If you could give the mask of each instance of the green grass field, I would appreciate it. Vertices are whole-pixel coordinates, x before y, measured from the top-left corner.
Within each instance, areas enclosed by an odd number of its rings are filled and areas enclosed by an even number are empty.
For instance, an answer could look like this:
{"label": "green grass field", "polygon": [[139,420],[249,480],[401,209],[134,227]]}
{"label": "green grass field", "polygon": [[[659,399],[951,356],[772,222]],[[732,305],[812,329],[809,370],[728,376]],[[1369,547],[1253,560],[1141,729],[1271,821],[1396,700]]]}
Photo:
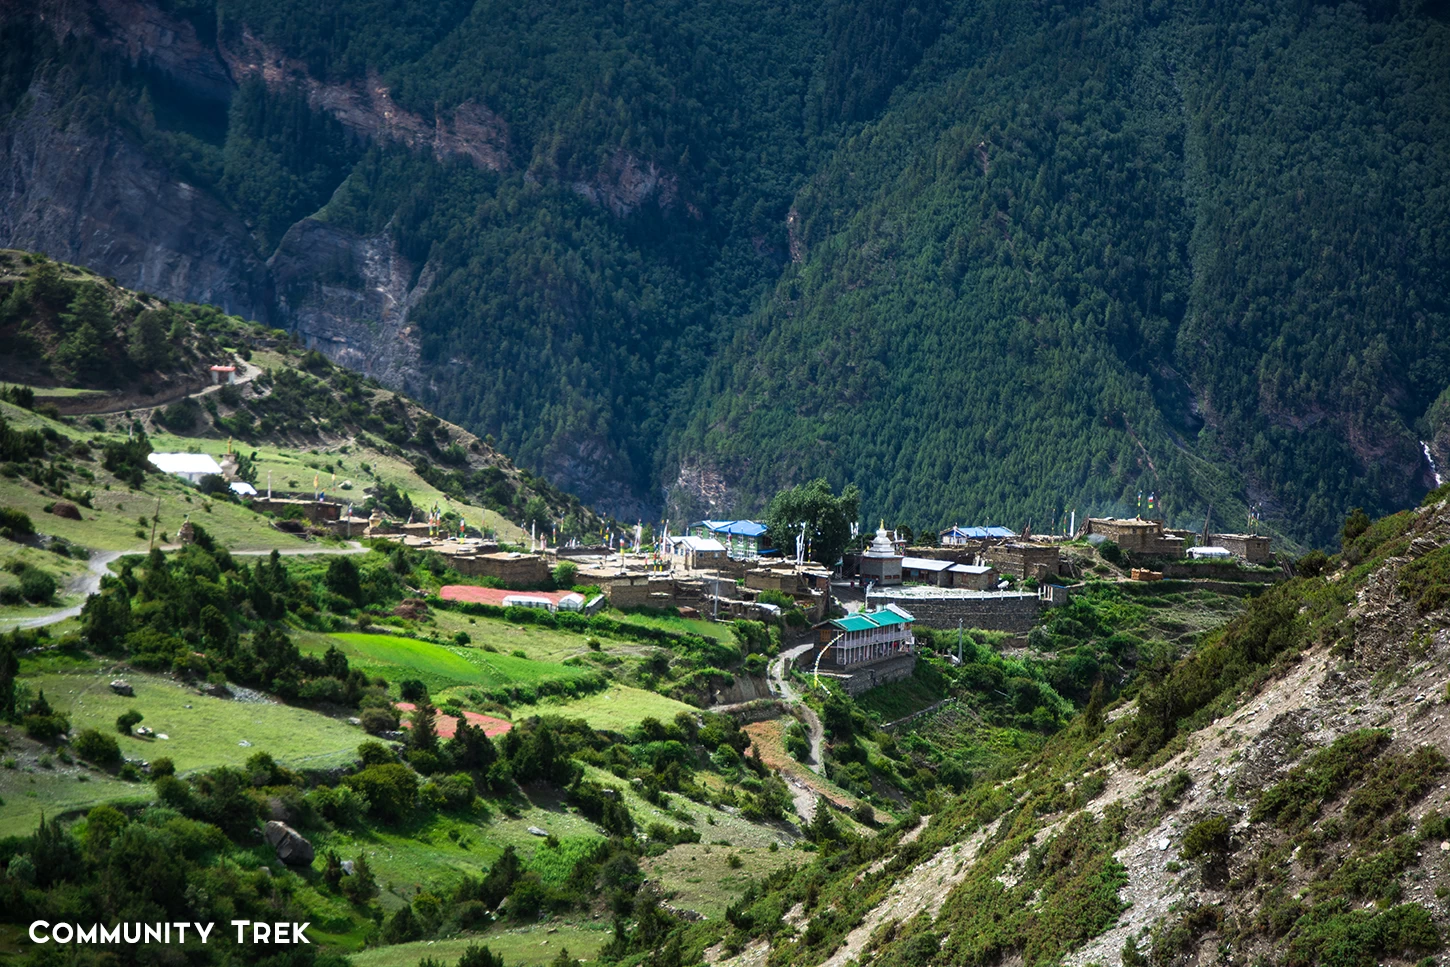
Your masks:
{"label": "green grass field", "polygon": [[653,717],[663,722],[670,722],[680,711],[693,712],[699,711],[688,705],[653,692],[626,686],[612,686],[608,690],[568,701],[548,699],[536,704],[515,706],[513,710],[514,719],[519,719],[534,715],[556,715],[583,720],[593,728],[601,730],[625,731],[635,726],[646,717]]}
{"label": "green grass field", "polygon": [[702,619],[689,619],[672,616],[652,615],[630,612],[612,612],[613,616],[628,622],[658,628],[677,633],[692,633],[726,642],[733,642],[734,638],[730,623],[714,622]]}
{"label": "green grass field", "polygon": [[571,956],[588,962],[596,959],[600,950],[612,935],[608,922],[602,919],[598,921],[553,921],[514,929],[500,929],[469,937],[411,943],[363,950],[350,955],[354,967],[415,967],[424,957],[431,957],[445,964],[454,963],[470,945],[487,946],[493,953],[501,955],[508,967],[535,967],[546,964],[556,958],[560,950],[566,948]]}
{"label": "green grass field", "polygon": [[[112,693],[107,684],[115,676],[110,667],[96,664],[89,673],[51,673],[24,678],[32,691],[43,690],[52,707],[70,714],[73,730],[91,727],[114,734],[115,718],[130,707],[144,713],[143,724],[169,736],[168,740],[118,737],[125,756],[146,759],[169,756],[181,772],[242,763],[253,753],[264,750],[286,765],[326,767],[352,761],[357,745],[367,737],[358,728],[304,709],[269,703],[254,704],[206,697],[157,676],[127,673],[136,695],[129,698]],[[57,764],[53,769],[40,768],[28,760],[21,769],[0,769],[0,797],[6,801],[0,812],[0,834],[32,829],[41,812],[52,814],[118,798],[150,798],[150,785],[118,782],[95,771]],[[90,782],[80,782],[80,774],[88,774]]]}
{"label": "green grass field", "polygon": [[[438,608],[430,615],[435,627],[450,637],[458,631],[467,632],[474,647],[492,645],[505,655],[517,649],[524,651],[530,658],[543,661],[560,662],[568,658],[588,654],[587,636],[560,630],[531,625],[519,625],[497,618],[475,617]],[[606,651],[627,647],[625,643],[602,638]]]}
{"label": "green grass field", "polygon": [[402,678],[418,678],[434,692],[461,685],[496,689],[511,685],[533,685],[548,680],[570,680],[584,677],[589,671],[556,663],[485,651],[481,648],[437,644],[389,635],[361,633],[338,633],[327,636],[299,639],[299,647],[320,652],[334,642],[347,655],[350,663],[372,674],[382,675],[391,681]]}
{"label": "green grass field", "polygon": [[[805,857],[792,849],[732,848],[702,843],[678,845],[661,856],[646,859],[641,865],[647,877],[658,883],[674,905],[699,912],[714,920],[723,918],[725,909],[743,893],[751,880],[761,878],[787,865],[803,865]],[[738,857],[740,867],[731,868],[730,856]]]}

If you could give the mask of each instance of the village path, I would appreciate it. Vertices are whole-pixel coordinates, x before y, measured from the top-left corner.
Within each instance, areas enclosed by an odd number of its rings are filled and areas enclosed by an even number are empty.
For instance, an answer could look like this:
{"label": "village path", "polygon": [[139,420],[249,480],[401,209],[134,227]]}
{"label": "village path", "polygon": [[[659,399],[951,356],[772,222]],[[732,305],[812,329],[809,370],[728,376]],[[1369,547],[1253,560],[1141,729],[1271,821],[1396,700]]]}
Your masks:
{"label": "village path", "polygon": [[109,573],[109,565],[122,555],[120,551],[94,552],[87,565],[88,569],[85,574],[79,575],[69,581],[65,589],[66,595],[81,595],[81,602],[73,606],[49,612],[42,615],[17,619],[0,619],[0,625],[13,629],[31,629],[50,625],[79,615],[87,598],[99,590],[101,579]]}
{"label": "village path", "polygon": [[[147,399],[143,403],[133,402],[113,408],[94,410],[86,409],[83,403],[85,397],[75,397],[70,406],[63,408],[62,412],[73,415],[88,415],[103,416],[120,414],[126,412],[141,413],[158,409],[185,399],[198,399],[220,391],[227,383],[205,385],[200,391],[176,394],[158,399]],[[262,369],[239,359],[235,359],[234,363],[239,370],[234,385],[240,385],[251,382],[262,373]]]}
{"label": "village path", "polygon": [[813,643],[807,642],[784,651],[768,665],[769,687],[784,701],[797,707],[806,724],[810,746],[810,769],[818,774],[823,772],[823,727],[814,710],[809,707],[788,680],[785,671],[787,661],[792,662],[812,649]]}

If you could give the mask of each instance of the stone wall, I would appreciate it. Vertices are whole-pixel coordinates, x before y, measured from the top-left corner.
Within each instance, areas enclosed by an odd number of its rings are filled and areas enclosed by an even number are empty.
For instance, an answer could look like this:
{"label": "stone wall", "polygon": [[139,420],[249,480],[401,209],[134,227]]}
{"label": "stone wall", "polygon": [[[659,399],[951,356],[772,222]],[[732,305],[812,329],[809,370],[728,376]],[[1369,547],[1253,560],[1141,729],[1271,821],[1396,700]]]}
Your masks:
{"label": "stone wall", "polygon": [[509,553],[498,553],[466,556],[462,555],[448,557],[449,563],[461,574],[474,577],[481,576],[493,577],[510,586],[537,585],[547,580],[550,573],[546,561],[540,556]]}
{"label": "stone wall", "polygon": [[343,509],[342,505],[334,503],[320,503],[315,500],[295,500],[276,498],[257,497],[250,501],[251,508],[258,513],[271,513],[281,517],[291,508],[299,508],[306,516],[308,520],[313,522],[334,521],[340,519]]}
{"label": "stone wall", "polygon": [[1271,555],[1271,541],[1267,536],[1238,534],[1214,534],[1213,538],[1215,543],[1251,564],[1262,564],[1268,561]]}
{"label": "stone wall", "polygon": [[1279,572],[1245,568],[1237,561],[1223,561],[1219,562],[1181,563],[1165,562],[1161,568],[1165,578],[1265,583],[1272,583],[1282,579],[1283,575]]}
{"label": "stone wall", "polygon": [[893,598],[889,591],[873,591],[871,597],[873,604],[882,604],[892,600],[912,614],[921,625],[943,629],[956,629],[959,621],[967,628],[1025,633],[1035,624],[1040,608],[1040,601],[1035,593],[1009,592],[966,596],[916,597]]}
{"label": "stone wall", "polygon": [[820,672],[820,677],[835,680],[850,696],[857,696],[878,686],[908,678],[913,674],[917,656],[910,654],[881,660],[842,671]]}
{"label": "stone wall", "polygon": [[1060,552],[1056,546],[1031,544],[1009,543],[990,548],[986,552],[987,561],[1000,571],[1023,579],[1031,577],[1040,580],[1057,576],[1060,563]]}

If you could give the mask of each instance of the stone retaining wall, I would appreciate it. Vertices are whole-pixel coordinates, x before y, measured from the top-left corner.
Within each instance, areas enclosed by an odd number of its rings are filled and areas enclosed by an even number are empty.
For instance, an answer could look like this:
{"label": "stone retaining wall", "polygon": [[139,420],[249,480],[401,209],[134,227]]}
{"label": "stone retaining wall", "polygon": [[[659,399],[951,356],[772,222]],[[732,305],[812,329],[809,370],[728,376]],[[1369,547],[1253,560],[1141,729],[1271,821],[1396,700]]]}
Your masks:
{"label": "stone retaining wall", "polygon": [[[956,629],[959,622],[966,628],[1024,633],[1030,630],[1036,622],[1041,605],[1036,593],[1004,593],[966,597],[905,597],[894,599],[895,603],[909,611],[919,624],[938,629]],[[884,603],[894,598],[888,589],[871,593],[871,601]]]}

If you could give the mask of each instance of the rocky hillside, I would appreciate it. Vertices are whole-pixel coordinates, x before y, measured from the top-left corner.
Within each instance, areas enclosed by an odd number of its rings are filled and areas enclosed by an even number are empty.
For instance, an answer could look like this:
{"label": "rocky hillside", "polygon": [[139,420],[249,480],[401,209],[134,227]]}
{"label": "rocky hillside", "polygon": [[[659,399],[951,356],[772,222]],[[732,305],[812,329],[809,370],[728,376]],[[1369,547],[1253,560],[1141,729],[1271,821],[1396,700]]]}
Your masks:
{"label": "rocky hillside", "polygon": [[603,509],[631,517],[669,506],[676,517],[754,513],[778,487],[819,476],[862,487],[864,513],[922,529],[978,518],[1047,527],[1070,512],[1131,512],[1141,490],[1181,526],[1242,521],[1251,508],[1290,540],[1327,547],[1348,507],[1384,513],[1431,488],[1450,367],[1445,224],[1450,27],[1443,3],[1414,0],[1241,9],[1170,2],[1139,10],[1076,2],[1041,10],[1016,3],[921,2],[568,3],[545,14],[490,0],[384,6],[353,0],[306,12],[279,0],[46,0],[0,8],[5,54],[0,66],[0,243],[44,251],[167,298],[203,302],[297,332],[304,344],[497,441],[529,468]]}
{"label": "rocky hillside", "polygon": [[1450,840],[1445,783],[1450,764],[1444,609],[1450,596],[1450,496],[1442,488],[1422,507],[1375,522],[1352,522],[1341,555],[1305,561],[1307,575],[1267,593],[1183,660],[1147,673],[1135,699],[1102,712],[1092,708],[1017,771],[983,783],[918,823],[911,818],[874,842],[842,850],[794,877],[778,876],[731,908],[728,927],[697,937],[711,963],[926,965],[942,963],[1190,964],[1270,963],[1343,966],[1418,962],[1441,954],[1450,922],[1438,878],[1450,872]]}

